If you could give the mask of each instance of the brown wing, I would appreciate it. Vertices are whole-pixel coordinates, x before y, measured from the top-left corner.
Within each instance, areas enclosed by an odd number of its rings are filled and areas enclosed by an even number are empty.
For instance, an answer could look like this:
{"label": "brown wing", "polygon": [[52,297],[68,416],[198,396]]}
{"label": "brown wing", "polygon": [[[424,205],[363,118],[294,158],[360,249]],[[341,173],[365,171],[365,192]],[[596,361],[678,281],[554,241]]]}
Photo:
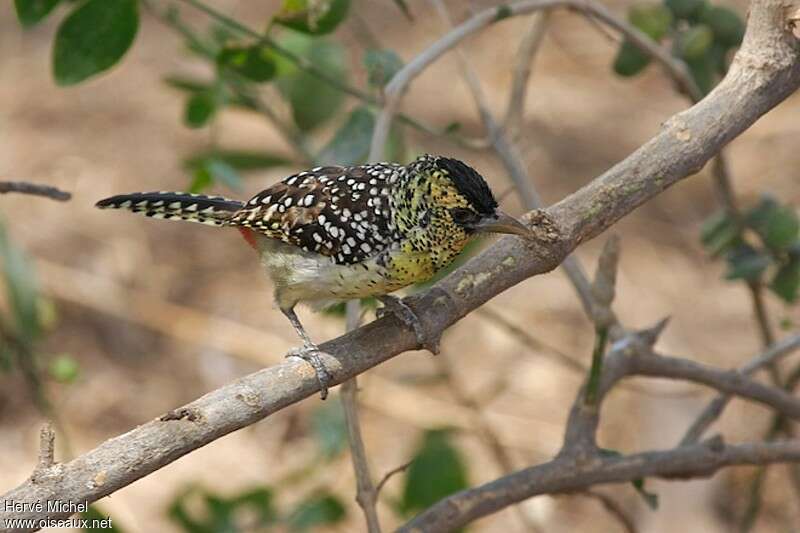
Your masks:
{"label": "brown wing", "polygon": [[341,264],[357,263],[382,251],[392,242],[396,232],[390,220],[388,195],[396,174],[402,171],[402,166],[387,164],[377,164],[348,167],[319,167],[290,176],[253,197],[246,205],[231,217],[229,224],[249,228],[270,237],[298,247],[305,251],[322,254]]}

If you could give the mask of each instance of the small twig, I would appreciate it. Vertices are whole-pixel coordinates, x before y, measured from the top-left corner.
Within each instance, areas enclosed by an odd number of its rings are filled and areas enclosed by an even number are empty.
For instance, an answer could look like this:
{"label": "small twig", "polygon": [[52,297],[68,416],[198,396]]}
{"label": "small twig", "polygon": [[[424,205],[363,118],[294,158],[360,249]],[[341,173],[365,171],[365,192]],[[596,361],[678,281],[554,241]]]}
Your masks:
{"label": "small twig", "polygon": [[55,451],[55,432],[50,422],[48,422],[41,428],[40,435],[40,448],[37,468],[43,470],[51,468],[55,463],[54,455]]}
{"label": "small twig", "polygon": [[506,132],[513,139],[523,120],[528,83],[531,75],[534,62],[545,36],[551,13],[548,9],[532,14],[530,27],[521,40],[516,57],[511,91],[501,129]]}
{"label": "small twig", "polygon": [[32,475],[32,479],[36,480],[40,479],[48,473],[51,468],[55,465],[55,432],[52,426],[52,423],[48,421],[42,427],[40,431],[40,437],[38,461]]}
{"label": "small twig", "polygon": [[[353,377],[342,384],[340,396],[344,410],[353,467],[356,479],[356,500],[364,512],[368,533],[380,533],[381,530],[376,508],[377,498],[377,490],[373,483],[360,425],[357,396],[358,390],[357,378]],[[359,300],[349,300],[346,307],[347,319],[346,330],[351,331],[358,328],[361,315],[361,308]]]}
{"label": "small twig", "polygon": [[[743,376],[749,376],[758,370],[771,365],[800,348],[800,334],[795,334],[771,346],[764,352],[754,357],[738,370]],[[698,441],[713,422],[717,420],[730,400],[730,395],[721,394],[714,398],[699,415],[688,429],[680,442],[681,445],[691,444]]]}
{"label": "small twig", "polygon": [[587,497],[598,501],[605,509],[608,513],[616,519],[627,533],[637,533],[638,531],[633,520],[626,512],[619,503],[615,501],[612,497],[601,492],[592,490],[587,490],[576,495]]}
{"label": "small twig", "polygon": [[597,403],[599,386],[602,370],[603,358],[605,351],[608,334],[608,327],[597,327],[595,333],[595,341],[592,356],[591,365],[588,378],[584,402],[587,407],[596,407]]}
{"label": "small twig", "polygon": [[385,484],[395,475],[405,471],[409,468],[412,462],[410,461],[392,469],[385,474],[377,484],[375,488],[376,496],[379,495]]}
{"label": "small twig", "polygon": [[0,181],[0,194],[11,193],[18,193],[46,197],[58,201],[68,201],[71,197],[71,193],[64,191],[52,186],[43,185],[20,181]]}

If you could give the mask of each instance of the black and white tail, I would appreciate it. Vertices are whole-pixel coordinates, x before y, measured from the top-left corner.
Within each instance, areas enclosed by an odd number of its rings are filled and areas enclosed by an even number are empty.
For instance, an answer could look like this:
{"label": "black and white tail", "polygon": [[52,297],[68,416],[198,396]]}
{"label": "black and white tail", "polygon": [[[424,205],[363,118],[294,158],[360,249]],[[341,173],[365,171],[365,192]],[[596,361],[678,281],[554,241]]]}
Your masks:
{"label": "black and white tail", "polygon": [[172,220],[183,220],[217,226],[225,225],[235,212],[244,207],[242,202],[221,197],[211,197],[203,195],[175,192],[147,192],[118,195],[101,200],[96,203],[97,208],[124,209],[150,217]]}

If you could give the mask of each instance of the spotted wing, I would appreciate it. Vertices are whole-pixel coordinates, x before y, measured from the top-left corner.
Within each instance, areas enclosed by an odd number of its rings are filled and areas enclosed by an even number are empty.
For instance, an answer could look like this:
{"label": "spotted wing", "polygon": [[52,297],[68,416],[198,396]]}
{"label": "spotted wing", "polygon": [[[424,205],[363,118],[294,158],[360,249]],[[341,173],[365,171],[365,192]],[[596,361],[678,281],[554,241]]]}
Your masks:
{"label": "spotted wing", "polygon": [[383,251],[392,241],[395,231],[390,221],[388,195],[394,179],[403,167],[388,164],[346,167],[319,167],[290,176],[255,196],[230,219],[230,224],[249,228],[267,236],[301,248],[305,251],[318,253],[329,257],[338,264],[351,264],[360,262]]}

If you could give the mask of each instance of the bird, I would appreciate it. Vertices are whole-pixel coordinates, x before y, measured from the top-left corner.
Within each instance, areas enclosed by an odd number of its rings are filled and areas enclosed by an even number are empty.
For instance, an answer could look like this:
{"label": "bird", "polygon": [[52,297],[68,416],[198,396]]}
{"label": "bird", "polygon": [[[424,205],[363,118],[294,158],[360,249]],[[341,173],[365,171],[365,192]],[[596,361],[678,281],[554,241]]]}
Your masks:
{"label": "bird", "polygon": [[320,348],[312,341],[294,310],[301,301],[318,310],[342,301],[373,296],[383,303],[382,313],[393,313],[416,334],[419,345],[436,353],[436,343],[428,339],[418,318],[406,304],[389,293],[429,279],[451,263],[474,235],[486,233],[511,234],[530,239],[531,229],[499,209],[492,191],[481,174],[462,161],[449,157],[425,154],[406,165],[385,162],[348,166],[320,166],[288,176],[244,202],[217,196],[165,191],[122,194],[99,200],[95,207],[127,210],[157,219],[180,220],[237,229],[255,251],[274,285],[274,300],[304,344],[286,354],[302,358],[314,368],[323,400],[332,378],[322,362]]}

